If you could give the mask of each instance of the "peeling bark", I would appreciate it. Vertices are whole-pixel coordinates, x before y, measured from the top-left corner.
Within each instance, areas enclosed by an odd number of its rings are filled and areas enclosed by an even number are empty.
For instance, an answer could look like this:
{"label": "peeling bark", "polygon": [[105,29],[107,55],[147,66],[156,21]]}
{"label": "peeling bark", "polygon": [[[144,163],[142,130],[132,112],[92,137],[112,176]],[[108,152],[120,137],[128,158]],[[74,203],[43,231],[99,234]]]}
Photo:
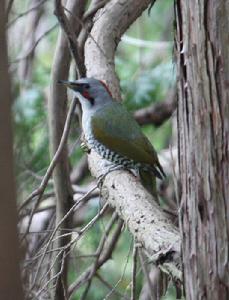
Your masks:
{"label": "peeling bark", "polygon": [[229,25],[229,1],[218,0],[202,1],[187,1],[177,0],[175,4],[177,28],[176,38],[178,75],[179,82],[178,87],[179,92],[178,107],[178,130],[179,164],[181,180],[181,199],[180,220],[183,242],[183,257],[185,281],[185,287],[187,299],[210,299],[214,300],[221,299],[229,299],[229,262],[228,258],[229,232],[229,191],[228,186],[229,178],[229,53],[228,29]]}

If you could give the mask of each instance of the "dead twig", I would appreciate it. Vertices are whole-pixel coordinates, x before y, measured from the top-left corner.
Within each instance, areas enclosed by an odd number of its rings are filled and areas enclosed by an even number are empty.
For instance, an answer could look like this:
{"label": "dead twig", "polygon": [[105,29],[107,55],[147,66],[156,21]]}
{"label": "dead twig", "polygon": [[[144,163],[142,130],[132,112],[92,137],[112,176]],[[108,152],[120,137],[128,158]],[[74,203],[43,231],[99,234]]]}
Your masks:
{"label": "dead twig", "polygon": [[141,267],[145,277],[148,285],[149,295],[151,300],[158,300],[156,299],[155,298],[153,292],[153,288],[150,278],[147,268],[146,268],[142,252],[142,250],[139,246],[138,248],[138,252],[140,260]]}
{"label": "dead twig", "polygon": [[[37,267],[37,268],[34,280],[32,287],[34,287],[35,286],[37,277],[44,259],[49,247],[53,241],[53,239],[57,231],[65,220],[69,217],[79,204],[80,203],[92,192],[98,187],[96,186],[90,190],[86,195],[79,199],[79,201],[74,204],[71,208],[59,222],[52,232],[52,233],[47,243],[42,251],[42,256]],[[64,250],[69,249],[72,244],[76,242],[76,239],[73,240],[75,241],[72,241],[68,244],[63,247]],[[79,231],[79,235],[90,227],[91,221],[85,227]],[[104,212],[108,205],[107,206],[105,205],[102,210],[102,212]]]}
{"label": "dead twig", "polygon": [[40,185],[36,190],[32,192],[28,198],[22,204],[19,209],[19,213],[34,197],[38,197],[37,198],[33,206],[28,224],[27,230],[26,230],[25,234],[22,239],[24,239],[25,235],[28,233],[32,220],[33,215],[37,208],[39,204],[44,192],[49,180],[56,165],[62,152],[64,146],[67,140],[70,128],[71,120],[74,114],[74,112],[76,105],[76,98],[73,98],[67,116],[63,132],[59,146],[52,160]]}
{"label": "dead twig", "polygon": [[[43,0],[36,5],[32,7],[26,11],[21,13],[14,19],[7,24],[6,29],[10,29],[8,28],[10,27],[18,20],[31,12],[37,9],[47,1],[48,0]],[[8,11],[9,9],[10,11],[12,4],[10,3],[8,7]],[[14,1],[10,1],[12,2]]]}
{"label": "dead twig", "polygon": [[131,289],[131,300],[135,300],[137,299],[136,290],[136,279],[137,267],[137,263],[138,249],[136,245],[134,245],[133,248],[133,259],[132,272]]}
{"label": "dead twig", "polygon": [[[65,7],[63,7],[65,11],[66,11],[73,16],[74,19],[84,28],[85,28],[88,35],[96,45],[101,53],[102,53],[103,56],[108,59],[105,52],[103,50],[99,45],[92,35],[91,34],[89,28],[86,28],[82,20],[76,16],[72,14],[70,10],[69,10]],[[85,40],[81,40],[79,36],[80,43],[77,43],[82,47],[83,47],[85,43],[86,39],[85,37]],[[82,57],[82,52],[81,55]],[[109,60],[108,61],[109,63]]]}
{"label": "dead twig", "polygon": [[113,293],[117,295],[119,298],[117,299],[122,299],[129,300],[129,296],[128,298],[126,295],[122,294],[108,282],[98,273],[95,274],[95,275],[101,282],[102,283],[110,290],[113,290]]}
{"label": "dead twig", "polygon": [[[119,236],[120,236],[123,224],[123,221],[119,219],[118,222],[117,226],[110,241],[107,243],[106,247],[99,257],[97,264],[97,270],[110,258],[112,253],[113,253],[115,246],[117,243]],[[69,288],[68,293],[69,297],[80,287],[91,278],[89,277],[92,276],[92,269],[94,269],[94,265],[92,265],[75,281],[77,282],[72,283]]]}
{"label": "dead twig", "polygon": [[55,24],[46,31],[36,40],[34,44],[24,56],[17,58],[13,61],[12,60],[11,64],[14,64],[26,59],[27,59],[28,56],[31,55],[40,42],[48,35],[54,30],[57,28],[58,24]]}

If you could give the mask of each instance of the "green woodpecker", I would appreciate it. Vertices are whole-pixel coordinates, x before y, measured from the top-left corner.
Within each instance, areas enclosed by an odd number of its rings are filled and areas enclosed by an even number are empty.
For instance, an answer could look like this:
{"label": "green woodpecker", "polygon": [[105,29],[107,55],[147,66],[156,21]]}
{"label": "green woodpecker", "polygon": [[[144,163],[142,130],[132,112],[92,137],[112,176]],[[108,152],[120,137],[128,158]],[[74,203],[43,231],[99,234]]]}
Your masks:
{"label": "green woodpecker", "polygon": [[144,187],[156,196],[155,185],[155,176],[161,179],[165,174],[159,161],[155,150],[149,141],[142,132],[140,127],[134,119],[122,105],[113,99],[111,94],[105,83],[93,78],[84,78],[74,81],[59,81],[76,92],[82,107],[82,126],[87,145],[94,150],[103,158],[111,162],[116,166],[120,165],[128,169],[135,169],[139,174]]}

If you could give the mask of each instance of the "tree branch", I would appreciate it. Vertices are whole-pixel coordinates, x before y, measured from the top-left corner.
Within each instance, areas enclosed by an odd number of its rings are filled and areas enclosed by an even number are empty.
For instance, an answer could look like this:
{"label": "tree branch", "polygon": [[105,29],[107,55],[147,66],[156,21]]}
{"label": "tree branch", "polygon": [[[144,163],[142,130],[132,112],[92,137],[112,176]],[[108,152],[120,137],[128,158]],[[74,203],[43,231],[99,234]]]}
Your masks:
{"label": "tree branch", "polygon": [[[134,176],[127,172],[116,171],[111,173],[105,177],[102,187],[102,195],[116,210],[125,221],[137,241],[141,243],[154,263],[158,265],[165,272],[171,274],[174,279],[181,280],[180,261],[180,236],[178,230],[166,216],[151,195],[150,196]],[[117,45],[122,35],[133,22],[147,7],[152,2],[149,0],[140,1],[136,0],[129,0],[127,1],[117,0],[111,1],[102,9],[98,13],[95,17],[95,22],[91,32],[93,40],[89,37],[85,46],[85,61],[88,77],[94,77],[105,81],[108,85],[114,98],[121,100],[119,83],[114,66],[114,56]],[[97,178],[104,173],[104,162],[93,150],[89,156],[89,164],[92,174]],[[107,56],[103,55],[100,49],[101,47]]]}
{"label": "tree branch", "polygon": [[166,120],[170,118],[176,107],[176,92],[175,88],[171,90],[170,90],[166,96],[164,101],[162,102],[157,103],[145,108],[137,110],[134,114],[134,116],[136,120],[140,125],[151,124],[156,125],[154,126],[159,126],[165,122]]}
{"label": "tree branch", "polygon": [[[58,147],[60,140],[62,134],[67,107],[67,97],[66,90],[62,85],[58,84],[58,79],[68,79],[71,57],[65,32],[61,31],[57,43],[52,69],[52,80],[50,96],[48,104],[49,113],[50,145],[50,152],[52,156]],[[60,222],[72,206],[73,202],[73,198],[70,180],[69,165],[67,149],[67,146],[65,145],[53,174],[54,187],[56,199],[56,224],[59,224]],[[55,0],[55,13],[61,25],[70,39],[69,43],[72,51],[79,74],[82,72],[82,61],[78,59],[77,36],[80,30],[80,25],[75,23],[75,22],[71,15],[67,18],[62,8],[61,1]],[[62,261],[59,259],[55,267],[55,273],[60,275],[58,278],[55,291],[55,298],[56,300],[65,298],[65,292],[67,289],[67,262],[66,260],[62,266]],[[67,5],[68,9],[74,14],[81,18],[84,12],[85,2],[82,0],[74,1],[68,0]],[[56,245],[57,249],[66,246],[71,239],[71,235],[70,235],[57,239]],[[70,229],[71,225],[71,217],[67,217],[61,224],[61,227]],[[63,267],[63,272],[59,272]],[[74,26],[74,30],[73,32],[72,26]],[[67,256],[63,255],[63,259]]]}
{"label": "tree branch", "polygon": [[[84,76],[86,72],[83,58],[79,50],[77,38],[77,35],[75,31],[75,27],[74,30],[71,26],[71,22],[70,24],[69,21],[64,12],[64,9],[61,3],[61,0],[55,0],[55,9],[54,13],[57,17],[60,24],[65,34],[67,35],[68,39],[69,46],[71,50],[71,53],[73,57],[76,64],[78,76],[79,78]],[[77,7],[77,5],[80,12],[80,7],[82,7],[83,2],[82,2],[80,6],[77,0],[76,4],[77,3],[76,7]],[[80,28],[80,24],[78,22],[76,27]],[[71,12],[74,12],[72,11],[74,10],[66,8]],[[69,17],[70,18],[74,19],[71,14]],[[77,17],[80,19],[79,14]]]}

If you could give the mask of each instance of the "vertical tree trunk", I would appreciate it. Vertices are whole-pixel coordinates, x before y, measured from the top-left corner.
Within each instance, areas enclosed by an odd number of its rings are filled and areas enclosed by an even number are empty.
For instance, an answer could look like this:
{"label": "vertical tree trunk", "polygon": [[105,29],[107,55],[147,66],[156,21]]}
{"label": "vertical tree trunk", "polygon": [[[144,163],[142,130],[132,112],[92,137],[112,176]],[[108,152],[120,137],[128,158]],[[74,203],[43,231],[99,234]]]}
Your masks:
{"label": "vertical tree trunk", "polygon": [[[66,88],[58,83],[58,80],[68,78],[71,59],[70,52],[67,39],[64,32],[60,31],[59,37],[54,56],[52,70],[51,87],[49,103],[49,118],[50,140],[50,152],[53,157],[60,143],[60,142],[65,122],[67,107],[67,95]],[[71,183],[70,178],[67,145],[65,145],[59,160],[53,172],[53,177],[56,201],[56,225],[60,222],[71,207],[73,203]],[[67,298],[67,286],[68,264],[65,255],[65,251],[55,265],[55,274],[61,273],[58,277],[56,284],[56,288],[54,292],[53,299],[58,300]],[[81,18],[84,11],[85,2],[81,0],[74,1],[68,0],[65,6],[73,13],[69,17],[70,26],[74,26],[75,33],[77,37],[81,27],[76,21]],[[66,233],[67,229],[71,230],[71,216],[69,216],[61,225],[57,234],[58,238],[55,247],[58,248],[62,248],[66,246],[71,239],[71,235],[60,236]]]}
{"label": "vertical tree trunk", "polygon": [[179,97],[178,102],[179,162],[181,181],[181,195],[180,224],[183,241],[183,259],[186,297],[193,300],[202,299],[229,299],[229,270],[228,257],[229,235],[229,161],[228,157],[229,153],[228,145],[229,141],[229,44],[228,36],[229,24],[229,2],[224,0],[195,1],[177,0],[175,5],[177,28],[176,36]]}
{"label": "vertical tree trunk", "polygon": [[23,299],[22,292],[19,269],[19,252],[17,234],[17,228],[16,201],[14,180],[13,171],[13,155],[12,151],[13,147],[12,140],[11,108],[12,100],[10,94],[10,84],[8,72],[8,66],[7,49],[5,33],[5,22],[6,18],[5,13],[4,0],[0,6],[0,86],[0,134],[0,192],[1,196],[0,203],[0,298],[6,300],[18,299],[19,300]]}

